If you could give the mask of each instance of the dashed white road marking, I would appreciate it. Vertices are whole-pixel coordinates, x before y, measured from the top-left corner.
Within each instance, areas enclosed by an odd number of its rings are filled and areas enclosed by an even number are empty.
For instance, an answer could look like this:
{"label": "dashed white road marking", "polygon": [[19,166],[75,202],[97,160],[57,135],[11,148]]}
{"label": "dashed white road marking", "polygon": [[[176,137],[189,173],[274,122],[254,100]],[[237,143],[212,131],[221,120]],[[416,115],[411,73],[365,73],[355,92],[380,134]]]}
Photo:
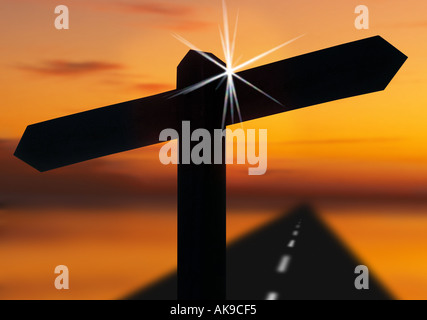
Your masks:
{"label": "dashed white road marking", "polygon": [[286,273],[287,270],[291,259],[291,256],[289,255],[283,255],[281,259],[279,264],[277,268],[277,272],[280,273]]}
{"label": "dashed white road marking", "polygon": [[[277,272],[280,273],[286,273],[287,270],[289,266],[291,260],[291,256],[289,255],[283,255],[281,259],[277,268]],[[277,292],[269,292],[267,295],[266,300],[277,300],[279,295]],[[292,248],[295,246],[295,242],[296,242],[293,238],[288,244],[288,248]],[[298,229],[301,227],[301,220],[299,220],[299,221],[295,228]],[[293,236],[298,236],[299,232],[299,231],[295,230],[294,232],[293,230]]]}
{"label": "dashed white road marking", "polygon": [[268,293],[268,294],[266,298],[266,300],[277,300],[278,298],[278,293],[276,292],[272,292]]}

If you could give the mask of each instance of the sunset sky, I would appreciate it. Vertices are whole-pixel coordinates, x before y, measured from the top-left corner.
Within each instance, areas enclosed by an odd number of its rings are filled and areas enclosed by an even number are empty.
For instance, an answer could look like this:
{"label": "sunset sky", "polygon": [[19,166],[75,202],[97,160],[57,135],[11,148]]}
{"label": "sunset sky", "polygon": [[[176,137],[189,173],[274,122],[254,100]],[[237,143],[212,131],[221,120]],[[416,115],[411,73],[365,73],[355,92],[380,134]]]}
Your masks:
{"label": "sunset sky", "polygon": [[[222,24],[222,1],[192,0],[176,1],[116,0],[2,0],[0,15],[0,85],[2,89],[0,128],[0,298],[55,298],[118,298],[175,269],[176,262],[176,166],[164,167],[158,160],[158,145],[104,158],[41,174],[13,157],[13,152],[27,125],[70,114],[150,95],[175,88],[176,67],[189,49],[173,37],[172,33],[179,34],[202,49],[223,58],[218,25]],[[228,166],[229,240],[238,237],[274,218],[301,198],[317,204],[322,217],[356,254],[369,264],[384,283],[398,298],[427,298],[427,150],[426,146],[427,92],[427,2],[423,0],[354,1],[326,0],[321,1],[227,0],[231,25],[239,12],[236,55],[244,61],[302,34],[302,38],[251,65],[252,67],[379,34],[409,58],[385,91],[294,111],[246,123],[245,128],[268,129],[268,173],[264,176],[247,176],[247,166]],[[53,289],[53,267],[67,262],[75,267],[78,288],[62,296]],[[361,4],[368,6],[370,13],[370,30],[358,30],[354,27],[355,7]],[[68,5],[70,12],[70,30],[56,30],[54,9],[57,5]],[[96,265],[104,260],[102,271]]]}

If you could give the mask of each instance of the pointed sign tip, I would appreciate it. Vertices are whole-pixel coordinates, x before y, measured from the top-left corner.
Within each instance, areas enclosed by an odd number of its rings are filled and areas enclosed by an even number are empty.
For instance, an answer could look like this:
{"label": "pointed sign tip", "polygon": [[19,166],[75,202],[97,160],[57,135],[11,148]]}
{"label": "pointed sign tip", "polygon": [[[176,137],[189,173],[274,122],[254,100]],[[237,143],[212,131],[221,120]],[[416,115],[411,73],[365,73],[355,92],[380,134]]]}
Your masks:
{"label": "pointed sign tip", "polygon": [[404,63],[408,58],[408,56],[406,55],[394,46],[388,41],[381,36],[379,35],[372,37],[373,38],[379,39],[387,44],[397,52],[401,55],[401,59],[403,60]]}
{"label": "pointed sign tip", "polygon": [[13,156],[25,163],[39,172],[44,172],[49,171],[44,167],[39,165],[37,158],[30,153],[34,152],[34,140],[33,143],[28,141],[29,133],[35,125],[33,124],[27,126],[14,152]]}
{"label": "pointed sign tip", "polygon": [[13,155],[16,158],[25,163],[36,170],[41,173],[47,171],[45,170],[44,170],[30,162],[26,160],[26,157],[20,153],[19,146],[18,147],[15,151]]}

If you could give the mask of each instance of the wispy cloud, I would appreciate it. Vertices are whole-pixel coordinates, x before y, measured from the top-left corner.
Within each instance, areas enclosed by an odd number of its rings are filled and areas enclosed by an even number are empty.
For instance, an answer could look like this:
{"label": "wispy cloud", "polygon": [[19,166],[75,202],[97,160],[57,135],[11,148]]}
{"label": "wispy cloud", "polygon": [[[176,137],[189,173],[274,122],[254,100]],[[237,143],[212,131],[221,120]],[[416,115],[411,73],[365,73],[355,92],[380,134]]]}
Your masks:
{"label": "wispy cloud", "polygon": [[[138,14],[151,14],[169,16],[180,16],[194,14],[194,6],[179,4],[177,1],[173,2],[149,0],[138,0],[140,1],[130,0],[123,1],[117,0],[112,0],[108,1],[102,0],[93,0],[89,1],[85,0],[64,0],[64,5],[89,9],[94,11],[115,12],[115,13],[120,12]],[[12,2],[31,3],[36,2],[40,4],[58,5],[58,0],[2,0],[5,1]]]}
{"label": "wispy cloud", "polygon": [[189,21],[181,21],[173,23],[167,23],[160,25],[154,26],[160,29],[164,29],[174,31],[188,32],[195,31],[204,30],[211,27],[215,26],[215,23],[211,22],[203,21],[187,20]]}
{"label": "wispy cloud", "polygon": [[333,139],[329,139],[307,140],[300,140],[280,142],[280,144],[291,145],[303,145],[324,144],[354,144],[377,143],[391,143],[402,140],[398,138],[389,137],[391,138],[383,137],[385,138],[379,137],[374,137],[372,138],[353,138]]}
{"label": "wispy cloud", "polygon": [[169,180],[169,174],[172,178],[176,172],[171,166],[168,171],[159,163],[157,155],[157,147],[146,148],[143,152],[147,157],[143,164],[144,172],[136,174],[131,172],[130,166],[137,167],[141,160],[125,159],[112,159],[102,158],[55,170],[41,174],[12,155],[18,142],[12,140],[0,141],[0,181],[5,182],[0,185],[0,204],[11,206],[39,206],[50,207],[54,206],[81,207],[91,207],[130,206],[154,203],[160,198],[162,202],[175,201],[176,187],[173,178]]}
{"label": "wispy cloud", "polygon": [[132,13],[153,14],[171,16],[179,16],[188,15],[194,12],[192,7],[175,3],[168,3],[150,2],[144,3],[116,2],[115,6],[125,12]]}
{"label": "wispy cloud", "polygon": [[385,23],[378,26],[384,27],[401,28],[427,28],[427,20],[420,20],[416,21],[405,21],[389,23]]}
{"label": "wispy cloud", "polygon": [[63,60],[49,60],[40,63],[37,65],[21,65],[16,67],[19,69],[25,71],[42,75],[67,76],[72,76],[76,75],[89,74],[99,72],[122,69],[125,67],[120,64],[107,62],[97,61],[84,61],[78,62]]}
{"label": "wispy cloud", "polygon": [[133,86],[133,89],[137,90],[141,92],[149,94],[154,93],[159,93],[164,91],[173,90],[174,86],[170,84],[162,83],[140,83]]}

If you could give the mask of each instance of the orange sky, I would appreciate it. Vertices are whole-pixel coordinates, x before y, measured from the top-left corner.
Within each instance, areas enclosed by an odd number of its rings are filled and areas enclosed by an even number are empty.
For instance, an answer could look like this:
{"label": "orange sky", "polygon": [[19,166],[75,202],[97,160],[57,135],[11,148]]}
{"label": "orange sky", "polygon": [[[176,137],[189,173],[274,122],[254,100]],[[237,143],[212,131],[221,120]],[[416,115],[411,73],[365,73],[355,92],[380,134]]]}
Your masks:
{"label": "orange sky", "polygon": [[[70,30],[58,31],[53,26],[55,1],[7,0],[1,14],[3,44],[0,53],[3,69],[0,79],[3,96],[0,138],[17,139],[28,124],[80,111],[128,100],[174,88],[176,66],[188,49],[171,36],[172,31],[178,33],[205,50],[222,57],[218,27],[222,17],[220,3],[209,1],[152,2],[142,1],[68,1],[70,11]],[[269,128],[269,158],[306,159],[344,160],[346,168],[355,168],[368,161],[366,168],[374,164],[387,176],[393,173],[392,167],[424,167],[427,151],[422,147],[426,136],[424,121],[427,111],[422,107],[426,100],[425,83],[427,45],[424,40],[427,24],[423,15],[427,6],[424,1],[412,1],[410,7],[402,1],[390,1],[385,5],[372,0],[364,3],[370,8],[371,20],[370,30],[359,31],[353,27],[355,1],[324,1],[317,3],[312,1],[282,2],[267,0],[261,6],[258,1],[230,1],[229,10],[232,21],[238,9],[240,14],[236,55],[248,59],[298,35],[307,34],[303,38],[259,61],[258,65],[354,40],[379,34],[410,57],[385,92],[348,99],[255,121],[248,127]],[[306,141],[316,142],[307,147]]]}
{"label": "orange sky", "polygon": [[[49,173],[41,176],[11,157],[11,152],[28,124],[161,92],[175,87],[176,66],[189,49],[171,36],[172,32],[179,34],[206,51],[211,51],[223,59],[218,27],[222,20],[221,1],[194,0],[176,1],[113,0],[69,1],[43,0],[3,0],[0,16],[0,53],[2,98],[0,124],[0,160],[3,165],[0,203],[9,201],[12,205],[29,208],[60,207],[72,203],[79,207],[97,207],[100,200],[107,197],[110,205],[120,206],[121,201],[138,204],[139,191],[143,190],[154,207],[164,193],[172,205],[175,194],[174,167],[162,167],[157,160],[158,146],[113,156]],[[359,31],[354,28],[354,9],[360,1],[323,0],[278,1],[230,0],[228,4],[231,20],[240,10],[236,53],[243,61],[304,33],[304,37],[254,64],[259,65],[374,35],[380,35],[408,56],[408,60],[384,92],[334,102],[246,123],[245,128],[268,128],[268,174],[261,177],[247,177],[247,167],[230,166],[228,181],[232,210],[238,210],[247,195],[259,195],[259,207],[283,196],[295,198],[368,200],[422,202],[427,196],[427,158],[425,120],[427,116],[427,83],[426,0],[363,1],[370,8],[370,30]],[[70,30],[59,31],[54,28],[54,7],[60,4],[68,5],[70,10]],[[361,252],[371,252],[368,245],[357,246],[354,235],[342,220],[333,219],[327,221],[336,228]],[[347,221],[352,224],[356,218],[352,215]],[[414,257],[420,248],[414,245]],[[402,288],[402,297],[410,295]],[[418,274],[424,276],[424,270],[417,270]],[[394,285],[394,290],[405,287]]]}

